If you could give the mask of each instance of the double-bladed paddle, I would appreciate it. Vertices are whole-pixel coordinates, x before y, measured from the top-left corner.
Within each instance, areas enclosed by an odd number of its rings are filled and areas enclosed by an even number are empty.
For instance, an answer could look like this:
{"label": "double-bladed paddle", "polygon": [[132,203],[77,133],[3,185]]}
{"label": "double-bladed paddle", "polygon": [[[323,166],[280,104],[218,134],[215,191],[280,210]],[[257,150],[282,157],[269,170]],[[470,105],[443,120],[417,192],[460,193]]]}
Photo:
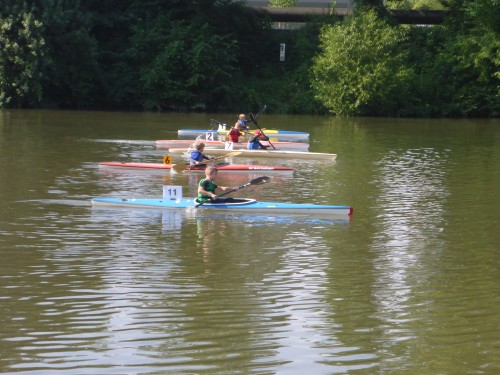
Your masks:
{"label": "double-bladed paddle", "polygon": [[263,113],[267,107],[267,105],[264,105],[262,109],[255,115],[255,119],[257,119],[261,113]]}
{"label": "double-bladed paddle", "polygon": [[[231,190],[223,193],[217,196],[216,195],[216,199],[225,195],[236,191],[251,185],[260,185],[268,182],[272,179],[271,178],[267,176],[263,176],[254,179],[245,184]],[[209,201],[210,200],[208,200],[201,203],[197,203],[194,207],[196,208],[200,206]]]}
{"label": "double-bladed paddle", "polygon": [[[267,105],[264,105],[255,116],[254,118],[251,117],[249,121],[255,123],[256,119],[260,116],[259,115],[263,113],[267,107]],[[245,135],[248,134],[248,129],[245,130]],[[251,116],[252,116],[251,112],[250,115]]]}
{"label": "double-bladed paddle", "polygon": [[[218,157],[212,158],[206,161],[204,161],[196,165],[206,164],[211,161],[222,159],[228,157],[236,156],[241,154],[241,151],[235,151]],[[189,165],[183,164],[173,164],[171,168],[172,169],[176,172],[179,173],[185,170],[187,169],[185,168],[190,166]]]}
{"label": "double-bladed paddle", "polygon": [[210,130],[212,130],[216,127],[220,126],[218,125],[223,125],[221,124],[223,123],[215,119],[211,119],[211,125]]}
{"label": "double-bladed paddle", "polygon": [[250,112],[250,117],[252,121],[257,127],[260,131],[262,135],[266,136],[268,139],[269,144],[276,150],[275,146],[274,146],[270,140],[270,138],[265,135],[262,129],[258,124],[256,120],[256,117],[251,113]]}

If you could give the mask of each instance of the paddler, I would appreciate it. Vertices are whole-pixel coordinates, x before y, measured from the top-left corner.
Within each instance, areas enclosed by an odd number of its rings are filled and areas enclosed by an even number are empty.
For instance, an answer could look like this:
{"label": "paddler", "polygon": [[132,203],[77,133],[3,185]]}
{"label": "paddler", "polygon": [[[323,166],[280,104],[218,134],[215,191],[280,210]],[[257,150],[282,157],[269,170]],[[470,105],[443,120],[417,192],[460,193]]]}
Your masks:
{"label": "paddler", "polygon": [[249,140],[247,144],[247,149],[266,149],[271,146],[262,145],[261,141],[269,141],[269,137],[268,137],[263,134],[262,134],[261,130],[256,130],[253,135]]}
{"label": "paddler", "polygon": [[209,200],[213,202],[221,202],[230,200],[233,198],[226,198],[228,199],[221,198],[217,198],[217,195],[215,193],[217,189],[224,191],[230,190],[233,188],[223,186],[219,186],[215,184],[215,180],[217,176],[218,172],[217,168],[214,166],[208,166],[205,170],[205,178],[200,180],[198,187],[198,195],[196,201],[199,203],[203,203]]}
{"label": "paddler", "polygon": [[205,144],[201,141],[197,141],[194,145],[195,149],[191,152],[189,161],[191,166],[192,165],[196,165],[203,164],[204,159],[205,160],[210,160],[210,158],[203,154],[204,148],[205,148]]}
{"label": "paddler", "polygon": [[250,126],[248,123],[252,121],[250,120],[246,120],[246,118],[245,114],[240,114],[236,123],[235,126],[235,128],[238,123],[240,126],[240,131],[244,131],[245,132],[249,130]]}
{"label": "paddler", "polygon": [[228,134],[228,138],[230,142],[237,143],[239,142],[239,137],[242,135],[241,130],[241,125],[237,122],[230,130]]}

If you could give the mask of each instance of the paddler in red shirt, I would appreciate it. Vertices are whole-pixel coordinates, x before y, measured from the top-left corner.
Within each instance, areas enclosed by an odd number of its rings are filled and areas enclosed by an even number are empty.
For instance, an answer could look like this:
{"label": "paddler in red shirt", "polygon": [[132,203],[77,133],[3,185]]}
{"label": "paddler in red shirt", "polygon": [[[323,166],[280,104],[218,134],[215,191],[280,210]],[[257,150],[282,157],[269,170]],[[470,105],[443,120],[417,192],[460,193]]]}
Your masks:
{"label": "paddler in red shirt", "polygon": [[237,143],[239,142],[239,137],[242,135],[241,130],[241,125],[238,123],[236,123],[230,130],[228,134],[228,138],[230,142]]}

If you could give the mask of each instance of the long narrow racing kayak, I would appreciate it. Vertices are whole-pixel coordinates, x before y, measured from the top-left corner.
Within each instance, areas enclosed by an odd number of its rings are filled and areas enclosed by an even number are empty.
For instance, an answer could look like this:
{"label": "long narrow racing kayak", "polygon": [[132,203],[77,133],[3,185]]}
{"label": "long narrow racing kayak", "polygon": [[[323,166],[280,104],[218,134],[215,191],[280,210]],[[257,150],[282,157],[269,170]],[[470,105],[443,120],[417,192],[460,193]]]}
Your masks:
{"label": "long narrow racing kayak", "polygon": [[[332,161],[336,159],[336,154],[321,153],[300,151],[267,149],[267,150],[260,149],[254,150],[241,149],[237,151],[239,154],[235,157],[265,157],[272,158],[293,159],[316,160],[328,160]],[[211,156],[217,156],[227,154],[228,151],[223,149],[206,149],[204,153]],[[173,154],[185,154],[189,150],[186,148],[168,148],[169,152]]]}
{"label": "long narrow racing kayak", "polygon": [[[210,210],[230,212],[234,211],[250,213],[268,213],[289,214],[293,215],[300,214],[343,215],[347,216],[353,214],[353,208],[349,206],[319,205],[311,204],[302,204],[271,202],[260,202],[253,199],[241,198],[231,198],[226,201],[219,203],[206,203],[196,208],[196,210]],[[196,200],[183,198],[178,200],[168,199],[127,198],[98,197],[91,200],[94,207],[123,207],[136,208],[159,209],[183,209],[194,208],[197,204]]]}
{"label": "long narrow racing kayak", "polygon": [[[293,168],[278,166],[256,165],[221,163],[216,165],[219,172],[251,173],[259,173],[264,172],[268,173],[291,174],[294,172]],[[100,162],[98,166],[126,169],[138,169],[145,170],[143,169],[162,170],[170,170],[174,164],[152,163],[126,162]],[[204,164],[197,166],[192,166],[186,165],[185,170],[192,172],[203,172],[208,165]]]}
{"label": "long narrow racing kayak", "polygon": [[[309,147],[309,143],[299,142],[289,142],[273,141],[271,140],[272,146],[273,144],[275,148],[285,150],[301,150],[306,151]],[[193,140],[183,139],[176,139],[174,140],[157,140],[155,145],[159,148],[182,147],[188,147],[193,144]],[[208,141],[201,139],[202,142],[206,145],[205,149],[218,148],[226,148],[226,141]],[[233,149],[247,149],[247,142],[240,142],[238,143],[232,143]],[[271,146],[268,141],[261,141],[262,144],[266,146]]]}
{"label": "long narrow racing kayak", "polygon": [[[262,130],[266,135],[270,137],[283,139],[294,140],[307,140],[309,137],[309,133],[305,132],[284,130],[274,129],[269,129],[263,128]],[[179,136],[197,136],[208,133],[212,133],[214,135],[227,135],[230,130],[215,129],[211,130],[199,129],[181,129],[177,131]]]}

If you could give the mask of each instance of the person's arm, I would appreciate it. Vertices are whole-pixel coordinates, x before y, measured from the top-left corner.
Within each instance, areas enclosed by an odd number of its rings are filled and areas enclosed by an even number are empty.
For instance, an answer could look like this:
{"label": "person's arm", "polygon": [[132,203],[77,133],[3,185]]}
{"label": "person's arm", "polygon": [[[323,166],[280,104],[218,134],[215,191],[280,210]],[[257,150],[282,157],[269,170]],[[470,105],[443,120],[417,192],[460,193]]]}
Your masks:
{"label": "person's arm", "polygon": [[206,196],[210,197],[211,200],[216,199],[216,194],[207,191],[200,186],[198,189],[198,193]]}
{"label": "person's arm", "polygon": [[191,152],[190,157],[190,164],[198,165],[199,163],[197,159],[199,154],[199,151],[195,150],[196,151]]}

